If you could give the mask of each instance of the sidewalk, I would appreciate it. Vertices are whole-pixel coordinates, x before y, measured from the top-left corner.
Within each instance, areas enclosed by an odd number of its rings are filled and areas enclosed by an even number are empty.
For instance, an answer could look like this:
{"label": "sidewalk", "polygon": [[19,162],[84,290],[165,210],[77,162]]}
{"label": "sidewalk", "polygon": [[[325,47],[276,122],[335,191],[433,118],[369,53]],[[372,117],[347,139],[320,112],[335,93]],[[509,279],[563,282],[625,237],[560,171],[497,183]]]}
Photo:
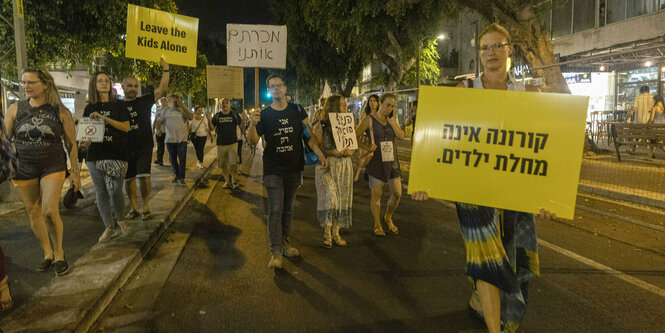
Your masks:
{"label": "sidewalk", "polygon": [[[196,159],[193,147],[188,144],[186,187],[178,187],[169,183],[173,178],[172,170],[168,162],[168,152],[164,156],[165,166],[152,165],[152,189],[150,207],[154,219],[148,221],[134,220],[130,222],[131,234],[99,245],[97,241],[104,229],[96,206],[94,189],[86,171],[82,176],[82,189],[85,199],[79,200],[76,208],[69,210],[61,206],[60,212],[64,223],[64,249],[72,272],[59,278],[51,271],[41,273],[36,271],[36,265],[41,261],[43,254],[29,226],[28,219],[22,204],[10,203],[0,203],[0,237],[7,262],[7,271],[15,304],[12,310],[1,315],[0,326],[3,332],[44,331],[86,331],[140,263],[209,172],[211,167],[200,170],[194,166]],[[203,165],[211,166],[216,157],[215,145],[209,142],[207,146]],[[130,204],[126,201],[127,211]]]}

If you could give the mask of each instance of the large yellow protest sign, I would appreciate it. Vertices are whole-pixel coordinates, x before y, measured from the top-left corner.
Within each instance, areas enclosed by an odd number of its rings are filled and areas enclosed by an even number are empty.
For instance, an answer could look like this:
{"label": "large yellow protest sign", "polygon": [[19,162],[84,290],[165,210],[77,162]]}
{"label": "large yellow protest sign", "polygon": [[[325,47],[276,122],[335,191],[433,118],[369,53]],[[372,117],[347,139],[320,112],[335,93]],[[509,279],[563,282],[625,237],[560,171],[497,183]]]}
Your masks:
{"label": "large yellow protest sign", "polygon": [[127,18],[126,57],[158,62],[162,56],[171,64],[196,67],[198,30],[199,19],[129,4]]}
{"label": "large yellow protest sign", "polygon": [[573,219],[583,148],[588,97],[558,94],[440,87],[420,86],[418,113],[415,130],[408,192],[426,191],[431,197],[512,210],[537,213],[542,208],[564,218]]}

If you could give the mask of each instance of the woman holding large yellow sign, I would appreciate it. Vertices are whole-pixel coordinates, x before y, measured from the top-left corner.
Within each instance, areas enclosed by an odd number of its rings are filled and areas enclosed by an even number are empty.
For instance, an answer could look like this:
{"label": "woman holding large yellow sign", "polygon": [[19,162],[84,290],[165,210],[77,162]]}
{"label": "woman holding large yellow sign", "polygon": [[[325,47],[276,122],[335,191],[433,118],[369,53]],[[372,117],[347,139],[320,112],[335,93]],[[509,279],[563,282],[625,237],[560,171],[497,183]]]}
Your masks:
{"label": "woman holding large yellow sign", "polygon": [[[540,275],[534,217],[532,213],[527,213],[462,203],[457,202],[456,206],[466,249],[467,275],[474,281],[474,291],[469,304],[470,312],[484,320],[490,332],[515,332],[525,313],[528,281]],[[513,50],[510,35],[506,29],[497,24],[489,24],[480,34],[479,50],[484,72],[477,78],[460,83],[458,87],[520,91],[539,91],[537,87],[525,86],[511,77],[507,69],[507,61]],[[427,192],[415,192],[413,196],[414,200],[427,200]],[[541,209],[541,216],[549,217],[549,213]]]}

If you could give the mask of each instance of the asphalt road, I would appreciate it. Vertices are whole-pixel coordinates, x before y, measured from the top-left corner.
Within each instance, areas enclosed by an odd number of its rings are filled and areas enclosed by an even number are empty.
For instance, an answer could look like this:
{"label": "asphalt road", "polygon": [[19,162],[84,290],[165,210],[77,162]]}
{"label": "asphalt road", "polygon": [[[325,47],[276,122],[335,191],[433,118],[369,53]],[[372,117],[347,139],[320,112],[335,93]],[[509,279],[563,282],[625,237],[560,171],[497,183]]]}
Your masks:
{"label": "asphalt road", "polygon": [[[404,196],[394,219],[401,233],[383,238],[373,237],[367,183],[361,180],[354,190],[353,227],[342,234],[350,245],[326,249],[320,246],[321,230],[316,219],[316,199],[313,179],[307,176],[296,200],[291,242],[302,251],[302,258],[285,261],[284,270],[268,270],[269,252],[265,212],[267,204],[259,176],[261,165],[258,156],[251,168],[252,176],[240,178],[244,185],[240,193],[230,193],[212,179],[209,188],[201,190],[176,221],[172,233],[153,254],[109,309],[99,321],[95,331],[211,332],[483,332],[483,326],[469,317],[466,310],[471,287],[465,275],[464,249],[454,208],[450,203],[432,200],[420,204]],[[519,332],[663,332],[665,323],[665,231],[661,231],[665,217],[661,212],[587,196],[579,196],[576,217],[570,221],[537,221],[541,276],[530,284],[528,311]],[[626,222],[625,217],[648,225]]]}

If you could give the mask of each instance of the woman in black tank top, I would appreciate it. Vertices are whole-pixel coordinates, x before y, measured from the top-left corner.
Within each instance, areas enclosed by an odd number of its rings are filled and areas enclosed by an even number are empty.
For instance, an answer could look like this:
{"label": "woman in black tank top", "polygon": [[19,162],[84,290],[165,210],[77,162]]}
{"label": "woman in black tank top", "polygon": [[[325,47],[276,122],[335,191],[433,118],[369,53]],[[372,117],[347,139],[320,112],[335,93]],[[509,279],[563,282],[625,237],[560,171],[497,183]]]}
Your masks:
{"label": "woman in black tank top", "polygon": [[67,165],[66,156],[62,145],[63,140],[68,151],[71,165],[70,178],[76,192],[80,187],[75,125],[70,111],[62,105],[55,83],[51,75],[45,70],[37,68],[28,68],[23,73],[21,83],[24,87],[28,99],[11,105],[7,112],[5,123],[8,135],[16,145],[19,162],[19,167],[16,177],[12,180],[20,195],[28,213],[32,230],[39,241],[44,253],[44,260],[37,266],[37,271],[47,271],[53,266],[56,275],[63,275],[70,271],[62,248],[63,226],[58,207],[60,196],[64,182]]}

